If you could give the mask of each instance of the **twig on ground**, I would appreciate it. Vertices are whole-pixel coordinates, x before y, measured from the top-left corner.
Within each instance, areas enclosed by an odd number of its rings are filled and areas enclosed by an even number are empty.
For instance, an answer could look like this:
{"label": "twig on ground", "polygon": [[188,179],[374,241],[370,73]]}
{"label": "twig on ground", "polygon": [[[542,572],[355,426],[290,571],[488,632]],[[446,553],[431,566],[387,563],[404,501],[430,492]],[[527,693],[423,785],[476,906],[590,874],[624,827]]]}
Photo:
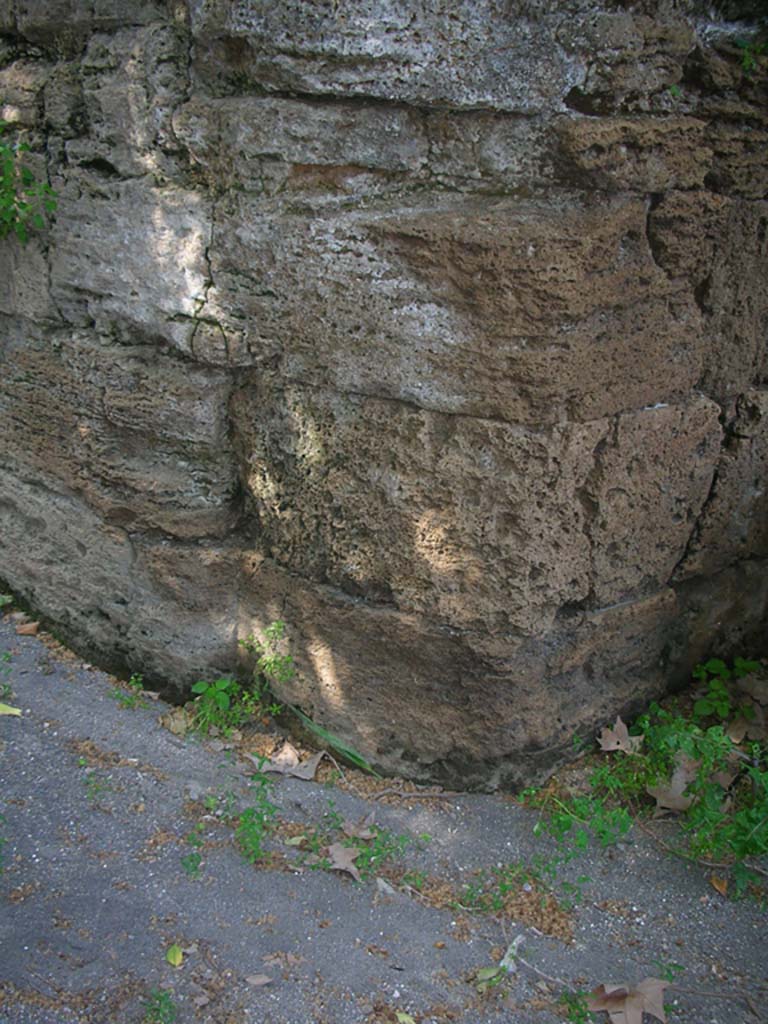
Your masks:
{"label": "twig on ground", "polygon": [[395,796],[404,799],[437,799],[444,798],[453,799],[462,794],[451,792],[409,792],[401,790],[396,787],[388,787],[372,796],[372,799],[377,800],[387,796]]}
{"label": "twig on ground", "polygon": [[710,868],[717,868],[721,869],[733,867],[731,863],[723,862],[714,862],[695,857],[675,848],[663,840],[639,819],[635,819],[635,824],[667,852],[679,858]]}
{"label": "twig on ground", "polygon": [[700,997],[733,1001],[743,1001],[748,1007],[750,1011],[758,1020],[762,1019],[760,1014],[751,997],[745,990],[741,989],[734,990],[730,992],[719,992],[687,988],[673,983],[667,987],[671,990],[685,994],[692,995]]}

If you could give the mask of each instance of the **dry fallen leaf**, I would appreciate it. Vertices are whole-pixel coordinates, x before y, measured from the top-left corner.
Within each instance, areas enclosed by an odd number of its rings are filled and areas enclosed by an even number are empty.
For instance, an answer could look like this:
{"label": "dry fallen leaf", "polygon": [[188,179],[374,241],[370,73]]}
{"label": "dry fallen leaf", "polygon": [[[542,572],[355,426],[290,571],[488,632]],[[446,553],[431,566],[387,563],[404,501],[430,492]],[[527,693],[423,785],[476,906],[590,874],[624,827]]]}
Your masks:
{"label": "dry fallen leaf", "polygon": [[183,736],[192,729],[193,723],[191,717],[183,707],[176,707],[159,718],[160,723],[174,735]]}
{"label": "dry fallen leaf", "polygon": [[768,706],[768,677],[752,673],[734,680],[736,688],[747,694],[755,701],[763,705]]}
{"label": "dry fallen leaf", "polygon": [[375,811],[372,811],[357,823],[345,821],[342,826],[342,830],[349,838],[358,838],[364,840],[368,840],[374,838],[376,834],[375,830],[370,827],[373,826]]}
{"label": "dry fallen leaf", "polygon": [[300,762],[298,753],[292,745],[286,742],[276,757],[265,762],[248,754],[244,755],[250,760],[257,764],[262,771],[276,773],[301,779],[307,781],[313,780],[320,762],[326,755],[325,751],[318,752],[304,761]]}
{"label": "dry fallen leaf", "polygon": [[618,715],[612,728],[604,727],[598,740],[600,747],[603,751],[621,751],[625,753],[634,753],[639,749],[643,741],[643,736],[630,736],[626,725]]}
{"label": "dry fallen leaf", "polygon": [[701,763],[678,752],[675,759],[676,763],[672,776],[669,782],[646,787],[646,792],[656,799],[658,809],[667,809],[677,811],[686,811],[690,806],[694,798],[684,795],[686,788],[695,778]]}
{"label": "dry fallen leaf", "polygon": [[728,888],[728,879],[712,874],[709,879],[710,884],[715,888],[721,896],[726,897]]}
{"label": "dry fallen leaf", "polygon": [[16,626],[15,632],[19,635],[30,635],[32,636],[37,635],[40,625],[39,621],[34,621],[20,624]]}
{"label": "dry fallen leaf", "polygon": [[348,847],[344,846],[340,843],[333,843],[328,848],[328,855],[330,859],[330,866],[332,870],[347,872],[359,883],[362,879],[354,861],[361,852],[353,847]]}
{"label": "dry fallen leaf", "polygon": [[264,974],[248,975],[245,979],[248,984],[254,987],[262,987],[271,983],[272,978]]}
{"label": "dry fallen leaf", "polygon": [[612,1024],[643,1024],[643,1012],[666,1024],[666,1019],[663,1003],[663,996],[667,983],[659,979],[647,978],[634,988],[624,985],[600,985],[591,994],[586,1004],[590,1011],[603,1011],[607,1013]]}

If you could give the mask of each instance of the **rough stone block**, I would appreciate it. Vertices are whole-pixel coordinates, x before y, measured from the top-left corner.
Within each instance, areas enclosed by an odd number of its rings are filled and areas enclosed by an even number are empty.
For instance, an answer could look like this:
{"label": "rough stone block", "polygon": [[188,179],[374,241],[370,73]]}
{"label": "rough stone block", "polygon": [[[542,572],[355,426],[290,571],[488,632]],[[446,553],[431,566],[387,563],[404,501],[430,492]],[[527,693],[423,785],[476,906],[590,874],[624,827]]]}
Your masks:
{"label": "rough stone block", "polygon": [[166,176],[174,172],[173,151],[178,149],[171,124],[173,111],[186,97],[188,90],[188,43],[181,31],[174,25],[157,24],[146,27],[125,29],[110,35],[96,34],[91,37],[81,63],[84,116],[87,120],[89,132],[67,143],[67,157],[70,162],[85,165],[108,177],[133,177],[150,174]]}
{"label": "rough stone block", "polygon": [[750,391],[739,398],[735,420],[729,424],[724,450],[717,467],[710,494],[700,517],[686,557],[677,574],[679,580],[694,575],[712,574],[739,560],[768,556],[768,391]]}
{"label": "rough stone block", "polygon": [[211,232],[211,202],[200,194],[176,187],[156,188],[145,180],[105,181],[80,173],[70,175],[60,187],[59,209],[52,231],[51,286],[55,301],[67,319],[82,326],[92,322],[106,331],[131,332],[141,338],[167,341],[190,353],[198,324],[197,315],[204,304],[211,278],[206,254]]}
{"label": "rough stone block", "polygon": [[192,29],[196,45],[196,71],[210,86],[230,89],[244,82],[271,90],[331,96],[362,96],[414,105],[483,108],[530,112],[554,103],[583,77],[583,57],[564,53],[557,38],[568,22],[569,12],[546,5],[506,7],[484,0],[421,0],[405,8],[395,0],[346,0],[323,6],[296,0],[275,4],[267,0],[219,0],[212,4],[195,0],[190,4]]}
{"label": "rough stone block", "polygon": [[768,238],[768,203],[725,199],[696,192],[686,195],[673,193],[664,197],[649,216],[649,236],[657,261],[671,277],[685,277],[702,312],[703,389],[718,401],[725,402],[748,389],[758,381],[766,360],[765,326],[768,321]]}
{"label": "rough stone block", "polygon": [[190,366],[181,375],[175,360],[152,357],[152,349],[129,349],[95,339],[89,334],[36,335],[21,324],[4,354],[4,371],[0,379],[0,415],[5,426],[0,435],[0,461],[22,472],[33,473],[53,486],[79,492],[109,522],[131,529],[158,529],[179,537],[221,535],[231,528],[236,511],[232,500],[237,487],[236,471],[227,437],[226,408],[229,384],[218,372]]}
{"label": "rough stone block", "polygon": [[[487,416],[530,424],[595,419],[624,409],[683,397],[700,376],[699,315],[693,300],[654,264],[645,233],[646,211],[643,202],[618,200],[610,209],[519,201],[439,201],[418,206],[387,206],[348,213],[322,207],[312,216],[292,215],[258,199],[233,195],[217,206],[211,269],[215,283],[201,316],[220,323],[239,362],[267,366],[280,356],[288,377],[344,390],[404,399],[432,409]],[[203,353],[201,336],[195,350],[211,362],[226,356],[217,337],[215,350]],[[666,368],[662,379],[656,369],[661,361]]]}
{"label": "rough stone block", "polygon": [[709,492],[718,457],[722,433],[719,421],[720,407],[702,396],[680,406],[657,407],[618,416],[612,440],[600,453],[596,471],[585,491],[594,503],[595,519],[590,529],[594,553],[594,592],[598,603],[607,604],[644,592],[655,591],[669,580],[682,557]]}
{"label": "rough stone block", "polygon": [[424,619],[358,601],[328,587],[309,586],[257,554],[246,556],[240,621],[243,635],[261,630],[278,615],[285,620],[299,670],[294,680],[277,688],[280,698],[296,705],[357,749],[365,750],[378,767],[418,779],[439,779],[449,786],[514,787],[547,774],[554,765],[569,757],[574,732],[590,732],[596,720],[615,714],[616,707],[632,710],[664,690],[663,651],[674,621],[675,596],[668,590],[645,600],[583,616],[543,638],[525,643],[514,637],[497,635],[492,657],[485,651],[486,637],[447,630]]}
{"label": "rough stone block", "polygon": [[538,634],[548,629],[559,606],[588,596],[590,555],[585,508],[572,498],[584,485],[593,465],[593,452],[609,429],[605,421],[542,432],[491,421],[431,413],[400,403],[350,397],[313,389],[270,389],[251,379],[233,399],[233,414],[247,486],[258,522],[275,560],[305,578],[326,582],[357,595],[463,629],[512,630]]}
{"label": "rough stone block", "polygon": [[632,118],[585,118],[563,120],[558,127],[560,148],[559,169],[562,179],[589,188],[615,190],[632,190],[657,193],[673,189],[690,189],[702,186],[713,156],[705,121],[690,117],[660,118],[647,116]]}
{"label": "rough stone block", "polygon": [[40,97],[52,70],[49,65],[39,61],[20,60],[0,70],[0,119],[10,122],[15,128],[32,129],[39,127],[40,117]]}

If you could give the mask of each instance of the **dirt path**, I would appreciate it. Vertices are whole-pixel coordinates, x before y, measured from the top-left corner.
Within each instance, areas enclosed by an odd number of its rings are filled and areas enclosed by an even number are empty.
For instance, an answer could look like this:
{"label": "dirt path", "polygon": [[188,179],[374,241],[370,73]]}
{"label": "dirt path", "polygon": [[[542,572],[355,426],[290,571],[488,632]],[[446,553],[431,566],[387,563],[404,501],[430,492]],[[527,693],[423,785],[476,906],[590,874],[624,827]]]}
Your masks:
{"label": "dirt path", "polygon": [[[158,723],[162,704],[123,708],[107,675],[57,658],[36,637],[18,637],[8,619],[0,621],[0,652],[9,651],[6,701],[22,709],[21,717],[0,717],[2,875],[0,879],[0,1024],[169,1024],[170,1020],[222,1024],[488,1024],[545,1024],[586,1019],[557,1002],[563,988],[572,993],[604,982],[631,983],[672,971],[685,992],[668,990],[669,1019],[687,1024],[749,1024],[768,1019],[768,917],[753,901],[731,902],[715,892],[704,870],[671,858],[636,828],[626,842],[603,852],[593,848],[558,872],[552,897],[526,871],[554,850],[531,832],[536,816],[503,797],[469,796],[388,804],[313,782],[283,777],[267,788],[251,778],[256,768],[215,743],[174,736]],[[329,846],[373,811],[373,820],[359,827],[377,834],[361,844],[383,859],[357,858],[366,880],[323,868]],[[239,851],[235,829],[245,806],[264,816],[267,863],[250,864]],[[483,994],[477,972],[495,966],[513,940],[524,961]],[[166,954],[174,945],[183,952],[179,968],[167,963]],[[502,916],[477,908],[494,901]]]}

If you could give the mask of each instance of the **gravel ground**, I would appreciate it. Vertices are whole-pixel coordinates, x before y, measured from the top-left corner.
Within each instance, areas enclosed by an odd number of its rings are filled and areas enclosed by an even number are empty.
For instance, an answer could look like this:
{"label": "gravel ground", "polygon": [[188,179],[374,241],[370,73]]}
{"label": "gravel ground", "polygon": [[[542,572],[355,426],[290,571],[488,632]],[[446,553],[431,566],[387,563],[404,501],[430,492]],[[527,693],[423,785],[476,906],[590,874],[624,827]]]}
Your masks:
{"label": "gravel ground", "polygon": [[[0,655],[7,650],[8,702],[22,709],[22,717],[0,717],[2,856],[0,883],[0,1024],[165,1024],[173,1018],[147,1011],[152,994],[177,1010],[176,1021],[224,1024],[476,1024],[552,1024],[570,1019],[558,999],[562,991],[588,990],[600,983],[635,983],[680,964],[675,990],[667,990],[668,1020],[688,1024],[749,1024],[768,1020],[767,915],[754,900],[730,901],[713,889],[708,869],[673,858],[636,827],[624,843],[606,850],[591,849],[557,873],[558,903],[521,874],[501,916],[442,906],[449,898],[468,905],[462,886],[477,880],[474,871],[512,864],[527,865],[556,851],[532,832],[535,815],[502,796],[465,795],[431,800],[372,799],[332,785],[279,777],[269,792],[280,822],[269,843],[270,864],[249,864],[238,851],[233,827],[204,804],[206,795],[240,809],[254,803],[253,765],[218,742],[174,735],[159,723],[163,703],[123,709],[109,676],[53,651],[35,636],[18,636],[9,617],[0,621]],[[412,838],[398,862],[366,881],[302,864],[301,848],[285,841],[344,820],[361,821],[372,811],[380,829]],[[500,985],[480,994],[475,972],[494,965],[515,939],[520,960]],[[203,859],[196,879],[181,859],[198,851]],[[184,950],[181,967],[169,965],[165,953],[174,944]],[[202,847],[189,843],[198,826]]]}

